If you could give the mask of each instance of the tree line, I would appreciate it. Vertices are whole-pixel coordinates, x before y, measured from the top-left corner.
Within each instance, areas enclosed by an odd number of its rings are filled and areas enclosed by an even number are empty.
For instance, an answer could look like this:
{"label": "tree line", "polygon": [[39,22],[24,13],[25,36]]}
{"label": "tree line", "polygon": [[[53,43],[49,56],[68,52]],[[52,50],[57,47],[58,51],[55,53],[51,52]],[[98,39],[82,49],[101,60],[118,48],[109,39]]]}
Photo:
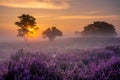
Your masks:
{"label": "tree line", "polygon": [[[21,14],[23,15],[17,17],[20,19],[20,20],[16,22],[15,21],[15,25],[17,25],[19,27],[17,31],[18,31],[17,37],[18,36],[19,37],[23,37],[27,43],[28,37],[29,39],[29,34],[35,34],[33,33],[39,29],[39,28],[36,24],[36,19],[34,17],[27,14]],[[59,37],[63,35],[62,31],[61,31],[54,26],[51,28],[49,28],[44,31],[43,30],[42,36],[43,34],[43,38],[47,38],[51,41],[52,41],[57,37]]]}
{"label": "tree line", "polygon": [[[77,30],[76,34],[81,34],[82,37],[96,37],[94,36],[101,37],[113,37],[117,35],[116,31],[115,30],[115,26],[113,26],[113,25],[103,21],[97,21],[92,24],[90,24],[84,27],[84,30],[80,32],[78,31]],[[28,35],[28,34],[32,34],[36,31],[39,30],[39,27],[37,27],[36,19],[32,16],[31,16],[28,14],[21,14],[23,15],[17,17],[20,19],[20,20],[16,22],[15,21],[15,25],[17,25],[19,27],[17,31],[18,31],[17,37],[18,35],[18,37],[22,37],[26,40],[24,41],[27,41],[29,36]],[[57,37],[63,36],[63,35],[62,31],[58,29],[54,26],[50,28],[49,28],[44,31],[43,32],[42,34],[43,38],[47,38],[51,41],[55,41],[53,40]]]}

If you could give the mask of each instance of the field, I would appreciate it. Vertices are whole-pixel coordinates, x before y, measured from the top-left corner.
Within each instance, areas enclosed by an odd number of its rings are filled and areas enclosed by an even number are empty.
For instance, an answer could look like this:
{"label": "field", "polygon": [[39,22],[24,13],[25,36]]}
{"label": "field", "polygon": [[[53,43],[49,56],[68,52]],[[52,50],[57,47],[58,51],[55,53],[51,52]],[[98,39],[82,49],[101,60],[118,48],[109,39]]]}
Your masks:
{"label": "field", "polygon": [[70,38],[68,39],[58,40],[54,42],[31,42],[27,44],[21,43],[1,43],[0,48],[1,57],[0,60],[0,80],[119,80],[120,78],[120,45],[120,39],[118,38],[93,38]]}

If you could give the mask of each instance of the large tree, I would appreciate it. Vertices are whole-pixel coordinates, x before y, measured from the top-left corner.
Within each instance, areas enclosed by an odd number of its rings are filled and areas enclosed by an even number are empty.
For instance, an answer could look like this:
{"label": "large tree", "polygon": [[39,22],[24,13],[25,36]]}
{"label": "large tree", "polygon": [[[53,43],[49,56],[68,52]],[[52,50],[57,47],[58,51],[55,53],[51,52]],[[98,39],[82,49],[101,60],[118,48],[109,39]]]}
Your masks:
{"label": "large tree", "polygon": [[62,32],[63,31],[61,31],[55,27],[51,27],[53,28],[49,28],[45,30],[42,34],[45,39],[46,37],[49,38],[50,41],[52,41],[57,37],[59,37],[63,35]]}
{"label": "large tree", "polygon": [[30,35],[30,34],[34,34],[35,31],[39,29],[36,25],[35,19],[36,20],[34,17],[27,14],[23,14],[20,16],[17,17],[21,20],[17,22],[15,22],[15,26],[16,24],[19,28],[18,27],[18,32],[17,36],[21,37],[25,37],[24,38],[26,42],[27,40]]}
{"label": "large tree", "polygon": [[90,37],[112,37],[117,35],[116,30],[115,32],[115,27],[113,25],[106,22],[102,22],[99,21],[95,22],[93,24],[89,24],[89,25],[84,27],[84,29],[81,33],[82,36],[84,37],[88,36],[87,37],[89,36]]}

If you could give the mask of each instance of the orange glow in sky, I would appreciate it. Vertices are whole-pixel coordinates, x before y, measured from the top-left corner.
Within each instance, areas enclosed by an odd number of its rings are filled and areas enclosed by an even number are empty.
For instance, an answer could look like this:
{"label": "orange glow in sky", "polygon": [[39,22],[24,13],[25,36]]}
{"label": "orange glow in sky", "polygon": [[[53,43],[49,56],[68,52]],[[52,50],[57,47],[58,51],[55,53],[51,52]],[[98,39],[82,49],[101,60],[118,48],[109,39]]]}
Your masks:
{"label": "orange glow in sky", "polygon": [[39,30],[37,31],[33,29],[29,28],[30,32],[27,34],[29,38],[33,39],[37,38],[39,41],[39,38],[42,39],[42,32],[48,28],[54,26],[61,30],[63,33],[65,38],[66,37],[70,37],[77,36],[73,33],[76,31],[77,31],[81,32],[84,28],[86,26],[89,24],[93,23],[95,21],[104,21],[114,25],[118,34],[120,34],[120,7],[119,9],[120,0],[0,0],[0,37],[1,35],[0,40],[8,40],[12,39],[14,40],[18,40],[21,38],[16,37],[17,33],[17,28],[19,27],[14,24],[17,20],[18,22],[18,16],[20,16],[23,14],[28,14],[36,18],[36,26],[39,26]]}

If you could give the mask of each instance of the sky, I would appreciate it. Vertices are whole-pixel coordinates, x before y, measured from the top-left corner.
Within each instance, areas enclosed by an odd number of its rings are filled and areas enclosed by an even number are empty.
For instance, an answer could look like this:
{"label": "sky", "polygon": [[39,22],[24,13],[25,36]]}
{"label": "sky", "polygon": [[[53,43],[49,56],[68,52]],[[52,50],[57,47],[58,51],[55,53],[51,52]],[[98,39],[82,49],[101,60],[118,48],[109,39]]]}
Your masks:
{"label": "sky", "polygon": [[42,38],[42,37],[41,33],[46,29],[49,27],[55,26],[62,31],[65,37],[69,37],[73,36],[75,31],[82,31],[84,26],[88,26],[87,25],[92,23],[95,21],[104,21],[110,23],[114,25],[118,34],[120,34],[120,0],[0,0],[0,41],[9,40],[20,40],[20,38],[16,37],[18,28],[14,23],[19,20],[17,17],[23,14],[27,14],[31,15],[36,18],[37,25],[39,28],[39,36],[35,39],[41,40]]}

